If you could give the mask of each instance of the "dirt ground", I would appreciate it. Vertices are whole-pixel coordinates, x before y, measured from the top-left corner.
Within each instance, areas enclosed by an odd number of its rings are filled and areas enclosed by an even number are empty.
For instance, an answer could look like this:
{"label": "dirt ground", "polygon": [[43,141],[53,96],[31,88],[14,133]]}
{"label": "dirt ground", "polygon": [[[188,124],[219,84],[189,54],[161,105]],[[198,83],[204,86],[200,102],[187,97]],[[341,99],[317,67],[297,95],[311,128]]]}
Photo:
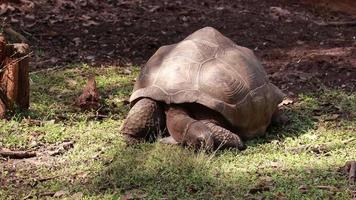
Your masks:
{"label": "dirt ground", "polygon": [[194,31],[205,26],[215,27],[238,44],[253,49],[261,59],[272,80],[284,90],[293,93],[301,91],[318,90],[322,83],[328,87],[354,90],[356,73],[356,46],[355,24],[347,24],[335,25],[334,22],[355,22],[355,12],[356,6],[353,1],[344,0],[336,2],[324,0],[305,1],[309,3],[296,0],[285,1],[281,0],[240,0],[200,1],[196,0],[184,1],[133,0],[127,1],[70,0],[42,1],[31,2],[23,0],[23,4],[2,4],[2,11],[3,23],[8,23],[16,30],[28,38],[34,52],[32,70],[83,62],[96,66],[107,65],[127,66],[131,64],[141,65],[162,45],[178,42]]}

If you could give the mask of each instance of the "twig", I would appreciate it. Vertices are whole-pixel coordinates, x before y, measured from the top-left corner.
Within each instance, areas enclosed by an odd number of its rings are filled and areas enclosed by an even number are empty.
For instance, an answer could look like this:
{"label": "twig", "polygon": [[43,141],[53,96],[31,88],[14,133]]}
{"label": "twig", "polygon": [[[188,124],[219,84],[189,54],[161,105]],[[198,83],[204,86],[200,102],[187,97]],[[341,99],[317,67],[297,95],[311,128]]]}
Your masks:
{"label": "twig", "polygon": [[38,182],[43,182],[54,179],[59,177],[61,176],[58,175],[54,176],[41,178],[35,181]]}
{"label": "twig", "polygon": [[45,177],[37,179],[30,180],[28,181],[30,182],[26,183],[32,187],[34,187],[38,185],[38,183],[46,182],[47,181],[58,178],[59,176],[60,175],[55,175],[57,176]]}
{"label": "twig", "polygon": [[53,72],[64,68],[68,68],[68,66],[55,66],[57,67],[48,68],[36,71],[30,72],[30,74],[36,74],[44,72],[44,73]]}
{"label": "twig", "polygon": [[[301,145],[297,147],[288,148],[287,151],[291,151],[297,153],[298,153],[305,150],[312,150],[312,151],[317,149],[321,147],[328,148],[332,147],[332,145],[335,145],[331,142],[326,142],[328,143],[324,143],[318,144],[313,146],[312,144]],[[356,140],[356,138],[349,138],[351,139],[344,140],[340,142],[341,144],[345,145],[350,143]]]}
{"label": "twig", "polygon": [[50,197],[54,196],[55,192],[44,192],[40,193],[36,193],[38,194],[35,196],[42,197]]}
{"label": "twig", "polygon": [[0,73],[4,71],[5,71],[5,69],[9,66],[10,66],[15,63],[19,62],[32,55],[33,52],[31,52],[27,54],[14,60],[9,63],[8,63],[0,69]]}
{"label": "twig", "polygon": [[325,190],[332,192],[337,192],[339,189],[334,186],[323,185],[319,185],[315,187],[318,189]]}
{"label": "twig", "polygon": [[21,151],[2,150],[0,150],[0,156],[5,157],[12,159],[19,159],[35,157],[36,155],[36,153],[35,152]]}
{"label": "twig", "polygon": [[345,21],[341,22],[315,22],[317,25],[322,26],[356,26],[356,21]]}
{"label": "twig", "polygon": [[342,144],[347,144],[356,140],[356,138],[350,138],[350,139],[342,141]]}
{"label": "twig", "polygon": [[24,200],[32,198],[32,194],[33,196],[32,192],[32,190],[29,194],[22,198],[22,200]]}
{"label": "twig", "polygon": [[22,42],[27,42],[28,40],[21,34],[17,32],[10,27],[5,27],[4,32],[13,37]]}
{"label": "twig", "polygon": [[97,114],[95,115],[91,115],[87,117],[90,119],[98,119],[98,120],[107,118],[110,116],[101,114]]}
{"label": "twig", "polygon": [[352,161],[350,165],[349,178],[349,183],[350,185],[355,183],[356,175],[356,161]]}

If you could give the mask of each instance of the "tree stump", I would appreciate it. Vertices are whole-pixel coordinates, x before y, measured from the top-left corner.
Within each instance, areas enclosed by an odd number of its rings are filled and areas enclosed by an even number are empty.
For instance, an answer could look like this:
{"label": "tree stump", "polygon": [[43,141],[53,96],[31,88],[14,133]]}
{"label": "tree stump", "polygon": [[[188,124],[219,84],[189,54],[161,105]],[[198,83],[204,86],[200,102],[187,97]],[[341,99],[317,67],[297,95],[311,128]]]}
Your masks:
{"label": "tree stump", "polygon": [[6,111],[13,111],[16,106],[21,109],[25,110],[29,108],[29,46],[24,43],[20,43],[8,44],[5,38],[0,34],[0,119],[5,117]]}

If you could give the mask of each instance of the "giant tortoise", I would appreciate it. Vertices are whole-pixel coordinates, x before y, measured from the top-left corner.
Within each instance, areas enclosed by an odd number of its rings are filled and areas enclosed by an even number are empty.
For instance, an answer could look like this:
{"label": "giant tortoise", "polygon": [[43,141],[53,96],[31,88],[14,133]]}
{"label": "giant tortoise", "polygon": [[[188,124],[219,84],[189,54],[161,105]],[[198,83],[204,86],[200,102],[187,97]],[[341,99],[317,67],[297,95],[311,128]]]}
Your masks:
{"label": "giant tortoise", "polygon": [[272,120],[278,121],[281,115],[278,110],[278,105],[285,95],[273,84],[269,80],[263,67],[250,49],[237,45],[214,28],[206,27],[193,33],[179,43],[163,46],[151,57],[141,71],[134,86],[133,92],[130,98],[131,108],[122,128],[122,132],[128,142],[135,142],[155,138],[167,128],[169,135],[160,140],[164,143],[188,145],[197,148],[244,148],[243,140],[263,135]]}

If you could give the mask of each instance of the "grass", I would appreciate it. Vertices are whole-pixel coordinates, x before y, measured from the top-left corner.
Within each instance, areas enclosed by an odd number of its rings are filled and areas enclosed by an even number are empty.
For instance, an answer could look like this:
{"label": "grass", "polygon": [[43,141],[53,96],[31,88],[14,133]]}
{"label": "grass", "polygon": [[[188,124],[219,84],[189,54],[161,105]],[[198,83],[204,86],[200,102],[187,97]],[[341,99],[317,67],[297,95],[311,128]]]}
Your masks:
{"label": "grass", "polygon": [[[168,146],[155,143],[146,143],[127,148],[121,139],[120,127],[129,108],[123,101],[129,97],[134,80],[138,73],[138,69],[133,67],[131,75],[116,67],[91,68],[86,65],[78,65],[56,71],[40,72],[31,75],[31,110],[25,113],[17,113],[9,120],[0,121],[0,146],[8,148],[34,150],[39,153],[37,158],[21,160],[0,160],[0,199],[20,199],[24,198],[45,199],[57,198],[64,199],[135,199],[289,199],[349,199],[355,196],[355,187],[348,185],[346,176],[337,170],[347,162],[356,158],[356,141],[350,141],[355,135],[356,98],[355,93],[325,89],[316,93],[300,94],[294,104],[285,109],[292,122],[286,126],[275,126],[269,129],[267,136],[246,142],[248,147],[245,151],[229,150],[207,153],[201,152],[195,153],[189,149],[176,146]],[[93,73],[97,75],[98,88],[109,111],[108,118],[101,120],[93,119],[94,112],[81,112],[73,106],[74,100],[80,93],[87,76]],[[51,155],[47,152],[60,148],[63,142],[74,141],[74,147],[58,155]]]}

